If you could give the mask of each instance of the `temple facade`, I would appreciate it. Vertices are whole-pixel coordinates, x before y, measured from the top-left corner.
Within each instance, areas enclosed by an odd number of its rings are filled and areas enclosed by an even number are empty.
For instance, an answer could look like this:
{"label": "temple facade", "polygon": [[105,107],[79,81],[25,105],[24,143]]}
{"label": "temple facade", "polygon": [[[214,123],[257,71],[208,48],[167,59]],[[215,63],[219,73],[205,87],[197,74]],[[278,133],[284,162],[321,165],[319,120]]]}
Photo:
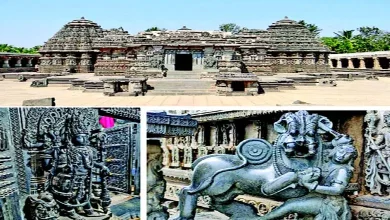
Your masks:
{"label": "temple facade", "polygon": [[40,67],[39,71],[45,73],[60,72],[64,71],[86,73],[93,72],[97,75],[127,75],[135,72],[159,69],[163,66],[169,70],[185,71],[202,70],[237,71],[237,67],[243,72],[251,72],[259,74],[304,72],[325,72],[329,71],[328,59],[330,52],[308,29],[287,17],[270,25],[267,30],[245,29],[236,34],[219,31],[202,31],[192,30],[186,27],[172,31],[141,32],[135,35],[131,35],[122,28],[106,30],[94,22],[82,18],[68,23],[50,39],[46,43],[41,49]]}

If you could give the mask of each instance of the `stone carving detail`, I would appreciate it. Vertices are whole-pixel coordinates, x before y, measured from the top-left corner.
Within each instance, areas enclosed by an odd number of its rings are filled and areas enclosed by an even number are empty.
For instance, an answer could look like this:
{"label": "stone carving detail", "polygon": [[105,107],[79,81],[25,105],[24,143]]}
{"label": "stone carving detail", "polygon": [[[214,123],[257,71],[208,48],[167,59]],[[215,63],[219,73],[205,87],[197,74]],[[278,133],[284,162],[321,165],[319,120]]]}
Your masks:
{"label": "stone carving detail", "polygon": [[[8,142],[6,132],[5,134],[5,129],[2,127],[0,127],[0,152],[9,150]],[[0,121],[1,124],[1,119]],[[0,117],[1,118],[1,115]]]}
{"label": "stone carving detail", "polygon": [[185,147],[184,150],[184,158],[183,163],[184,163],[183,167],[187,168],[191,168],[192,164],[192,148],[190,147]]}
{"label": "stone carving detail", "polygon": [[148,147],[147,174],[147,207],[148,219],[152,220],[157,219],[168,219],[168,214],[166,210],[160,203],[164,197],[164,195],[166,188],[166,183],[164,179],[163,175],[161,171],[162,159],[161,149],[159,149],[157,145],[152,147]]}
{"label": "stone carving detail", "polygon": [[174,145],[172,148],[172,159],[171,166],[174,167],[178,167],[180,166],[179,153],[179,149],[177,145]]}
{"label": "stone carving detail", "polygon": [[35,80],[31,83],[30,87],[47,87],[48,85],[48,80],[46,77],[45,79],[41,79]]}
{"label": "stone carving detail", "polygon": [[368,111],[365,117],[365,121],[367,126],[365,134],[366,140],[365,157],[367,162],[366,173],[366,184],[372,194],[383,195],[390,195],[390,112]]}
{"label": "stone carving detail", "polygon": [[201,147],[198,147],[198,158],[200,158],[200,157],[208,155],[208,151],[207,147],[203,146],[199,146]]}
{"label": "stone carving detail", "polygon": [[[351,212],[346,200],[343,196],[354,170],[353,163],[357,156],[357,152],[350,137],[333,130],[331,121],[325,117],[303,111],[293,113],[285,113],[274,126],[275,131],[279,134],[274,145],[262,139],[249,139],[242,142],[237,146],[235,155],[229,155],[225,154],[198,158],[193,164],[193,179],[191,185],[182,189],[179,196],[180,200],[179,204],[180,216],[176,219],[194,219],[198,196],[211,196],[211,207],[233,219],[282,219],[288,215],[292,220],[297,216],[304,215],[319,219],[347,220],[351,218]],[[286,201],[282,205],[263,216],[259,217],[251,205],[234,200],[237,196],[244,194],[265,197],[275,198]],[[253,176],[252,172],[256,172],[257,176]],[[328,134],[330,138],[321,134]]]}
{"label": "stone carving detail", "polygon": [[214,57],[214,56],[208,55],[210,56],[206,56],[204,59],[204,68],[209,69],[213,69],[217,68],[217,60],[218,62],[217,58]]}
{"label": "stone carving detail", "polygon": [[[23,147],[31,153],[30,161],[32,173],[34,178],[44,178],[43,184],[37,186],[36,190],[41,193],[37,196],[33,195],[29,196],[26,202],[25,208],[26,212],[35,213],[35,218],[31,215],[27,216],[28,219],[47,219],[47,216],[52,215],[56,216],[55,212],[73,219],[84,219],[75,211],[83,210],[84,215],[90,217],[109,217],[108,212],[108,207],[110,204],[110,199],[107,188],[107,177],[110,172],[103,162],[102,153],[102,146],[92,139],[97,135],[99,136],[99,130],[97,110],[83,109],[73,109],[60,108],[56,109],[30,109],[26,116],[28,123],[25,131],[23,135]],[[102,213],[95,212],[93,207],[101,207]],[[38,151],[42,156],[36,157]],[[93,180],[98,178],[98,182]],[[42,207],[47,207],[43,211]]]}

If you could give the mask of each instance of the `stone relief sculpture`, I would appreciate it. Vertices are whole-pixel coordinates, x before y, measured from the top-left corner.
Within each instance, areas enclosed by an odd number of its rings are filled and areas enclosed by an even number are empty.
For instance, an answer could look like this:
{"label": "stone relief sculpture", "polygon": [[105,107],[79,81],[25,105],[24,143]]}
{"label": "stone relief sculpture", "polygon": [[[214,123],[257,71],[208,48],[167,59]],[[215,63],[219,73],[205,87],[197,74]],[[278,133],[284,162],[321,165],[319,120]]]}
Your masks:
{"label": "stone relief sculpture", "polygon": [[[357,152],[350,137],[344,134],[340,134],[332,129],[333,125],[331,121],[325,117],[315,114],[310,114],[305,111],[284,114],[274,125],[274,129],[279,135],[273,145],[262,139],[246,139],[237,146],[235,155],[229,155],[223,154],[202,156],[193,163],[193,173],[191,185],[183,188],[179,195],[179,203],[180,215],[176,220],[194,219],[197,205],[198,197],[209,196],[212,208],[226,215],[232,219],[281,219],[291,214],[316,219],[347,220],[351,218],[351,213],[343,194],[353,174],[353,165]],[[254,207],[243,202],[235,200],[236,196],[245,194],[287,201],[278,208],[273,210],[265,216],[258,216]],[[328,141],[327,135],[334,137]]]}
{"label": "stone relief sculpture", "polygon": [[174,167],[178,167],[180,166],[179,155],[179,149],[177,145],[174,145],[172,148],[172,159],[171,166]]}
{"label": "stone relief sculpture", "polygon": [[210,56],[206,56],[204,60],[204,68],[213,69],[217,68],[217,58],[213,57],[215,56],[208,55]]}
{"label": "stone relief sculpture", "polygon": [[[26,149],[41,152],[42,161],[38,163],[31,158],[31,167],[35,174],[44,172],[45,181],[43,187],[37,189],[39,193],[38,197],[33,195],[28,197],[26,202],[25,211],[27,219],[49,219],[45,216],[57,216],[52,213],[60,213],[61,216],[66,216],[71,219],[81,220],[90,217],[102,217],[98,219],[107,219],[109,216],[110,197],[108,193],[106,177],[110,174],[109,170],[99,158],[101,158],[101,146],[91,146],[97,136],[99,136],[100,131],[96,130],[97,116],[93,122],[89,116],[91,113],[88,109],[85,111],[78,109],[59,109],[46,112],[37,119],[38,131],[34,132],[29,131],[23,135],[24,143]],[[102,212],[96,212],[95,208],[99,208]],[[33,127],[30,122],[28,129]],[[30,117],[34,117],[34,111]],[[28,216],[27,213],[34,213]]]}
{"label": "stone relief sculpture", "polygon": [[161,171],[162,159],[161,150],[157,146],[152,149],[150,148],[148,153],[147,168],[147,175],[148,173],[147,180],[147,207],[148,219],[154,220],[155,219],[168,219],[168,214],[165,208],[161,206],[160,202],[164,197],[166,187],[166,183],[164,179],[163,174]]}
{"label": "stone relief sculpture", "polygon": [[190,147],[185,147],[184,150],[184,158],[183,163],[184,163],[183,167],[190,168],[191,168],[192,164],[192,148]]}
{"label": "stone relief sculpture", "polygon": [[[366,146],[365,155],[367,160],[366,175],[366,184],[372,194],[385,195],[390,195],[390,112],[383,112],[382,115],[375,111],[369,111],[366,116],[365,119],[367,126],[365,135],[367,143]],[[378,129],[379,125],[382,127]]]}

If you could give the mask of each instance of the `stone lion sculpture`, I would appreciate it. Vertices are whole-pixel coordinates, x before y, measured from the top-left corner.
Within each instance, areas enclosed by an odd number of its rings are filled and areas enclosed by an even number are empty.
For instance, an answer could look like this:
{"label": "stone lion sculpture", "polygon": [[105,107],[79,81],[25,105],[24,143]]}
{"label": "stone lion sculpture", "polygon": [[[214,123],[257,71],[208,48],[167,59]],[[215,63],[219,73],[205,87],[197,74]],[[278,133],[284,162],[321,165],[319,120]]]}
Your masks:
{"label": "stone lion sculpture", "polygon": [[[350,213],[342,194],[352,175],[353,161],[356,156],[356,150],[352,144],[352,139],[345,135],[340,134],[332,130],[333,123],[325,117],[315,114],[310,114],[306,111],[301,111],[294,113],[285,114],[274,125],[275,130],[279,135],[273,146],[267,140],[257,139],[244,140],[237,146],[235,155],[218,154],[205,156],[198,159],[192,164],[193,175],[191,184],[181,190],[179,197],[180,216],[176,220],[194,219],[196,212],[198,196],[209,196],[211,200],[211,207],[233,219],[281,219],[288,214],[295,213],[317,217],[323,217],[317,219],[348,220]],[[260,217],[253,206],[234,200],[237,196],[246,194],[280,200],[288,200],[285,204],[265,216]],[[326,133],[333,135],[331,159],[329,163],[325,165],[324,159],[325,145],[321,135]],[[325,172],[321,170],[323,166],[331,166],[331,172]],[[301,212],[303,203],[310,209],[307,213]],[[321,206],[326,201],[331,203],[327,206]],[[335,207],[339,207],[337,211]]]}

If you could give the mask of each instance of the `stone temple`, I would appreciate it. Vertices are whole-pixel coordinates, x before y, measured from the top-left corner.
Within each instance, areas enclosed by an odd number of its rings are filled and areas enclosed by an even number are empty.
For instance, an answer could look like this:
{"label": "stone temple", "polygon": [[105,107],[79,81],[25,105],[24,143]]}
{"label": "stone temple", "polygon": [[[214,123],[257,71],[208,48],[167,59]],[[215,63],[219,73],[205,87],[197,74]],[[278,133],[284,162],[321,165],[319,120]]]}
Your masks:
{"label": "stone temple", "polygon": [[65,25],[51,38],[43,46],[40,51],[41,56],[39,72],[46,73],[57,73],[67,71],[77,73],[93,73],[99,76],[120,76],[141,73],[149,75],[155,70],[165,68],[170,71],[182,71],[203,70],[207,72],[249,72],[257,75],[268,74],[305,72],[310,73],[329,72],[328,58],[331,51],[320,42],[308,29],[287,17],[270,25],[267,30],[245,29],[236,34],[219,31],[199,31],[184,27],[180,29],[171,31],[163,31],[141,32],[135,35],[131,35],[122,28],[104,29],[96,23],[83,17]]}

